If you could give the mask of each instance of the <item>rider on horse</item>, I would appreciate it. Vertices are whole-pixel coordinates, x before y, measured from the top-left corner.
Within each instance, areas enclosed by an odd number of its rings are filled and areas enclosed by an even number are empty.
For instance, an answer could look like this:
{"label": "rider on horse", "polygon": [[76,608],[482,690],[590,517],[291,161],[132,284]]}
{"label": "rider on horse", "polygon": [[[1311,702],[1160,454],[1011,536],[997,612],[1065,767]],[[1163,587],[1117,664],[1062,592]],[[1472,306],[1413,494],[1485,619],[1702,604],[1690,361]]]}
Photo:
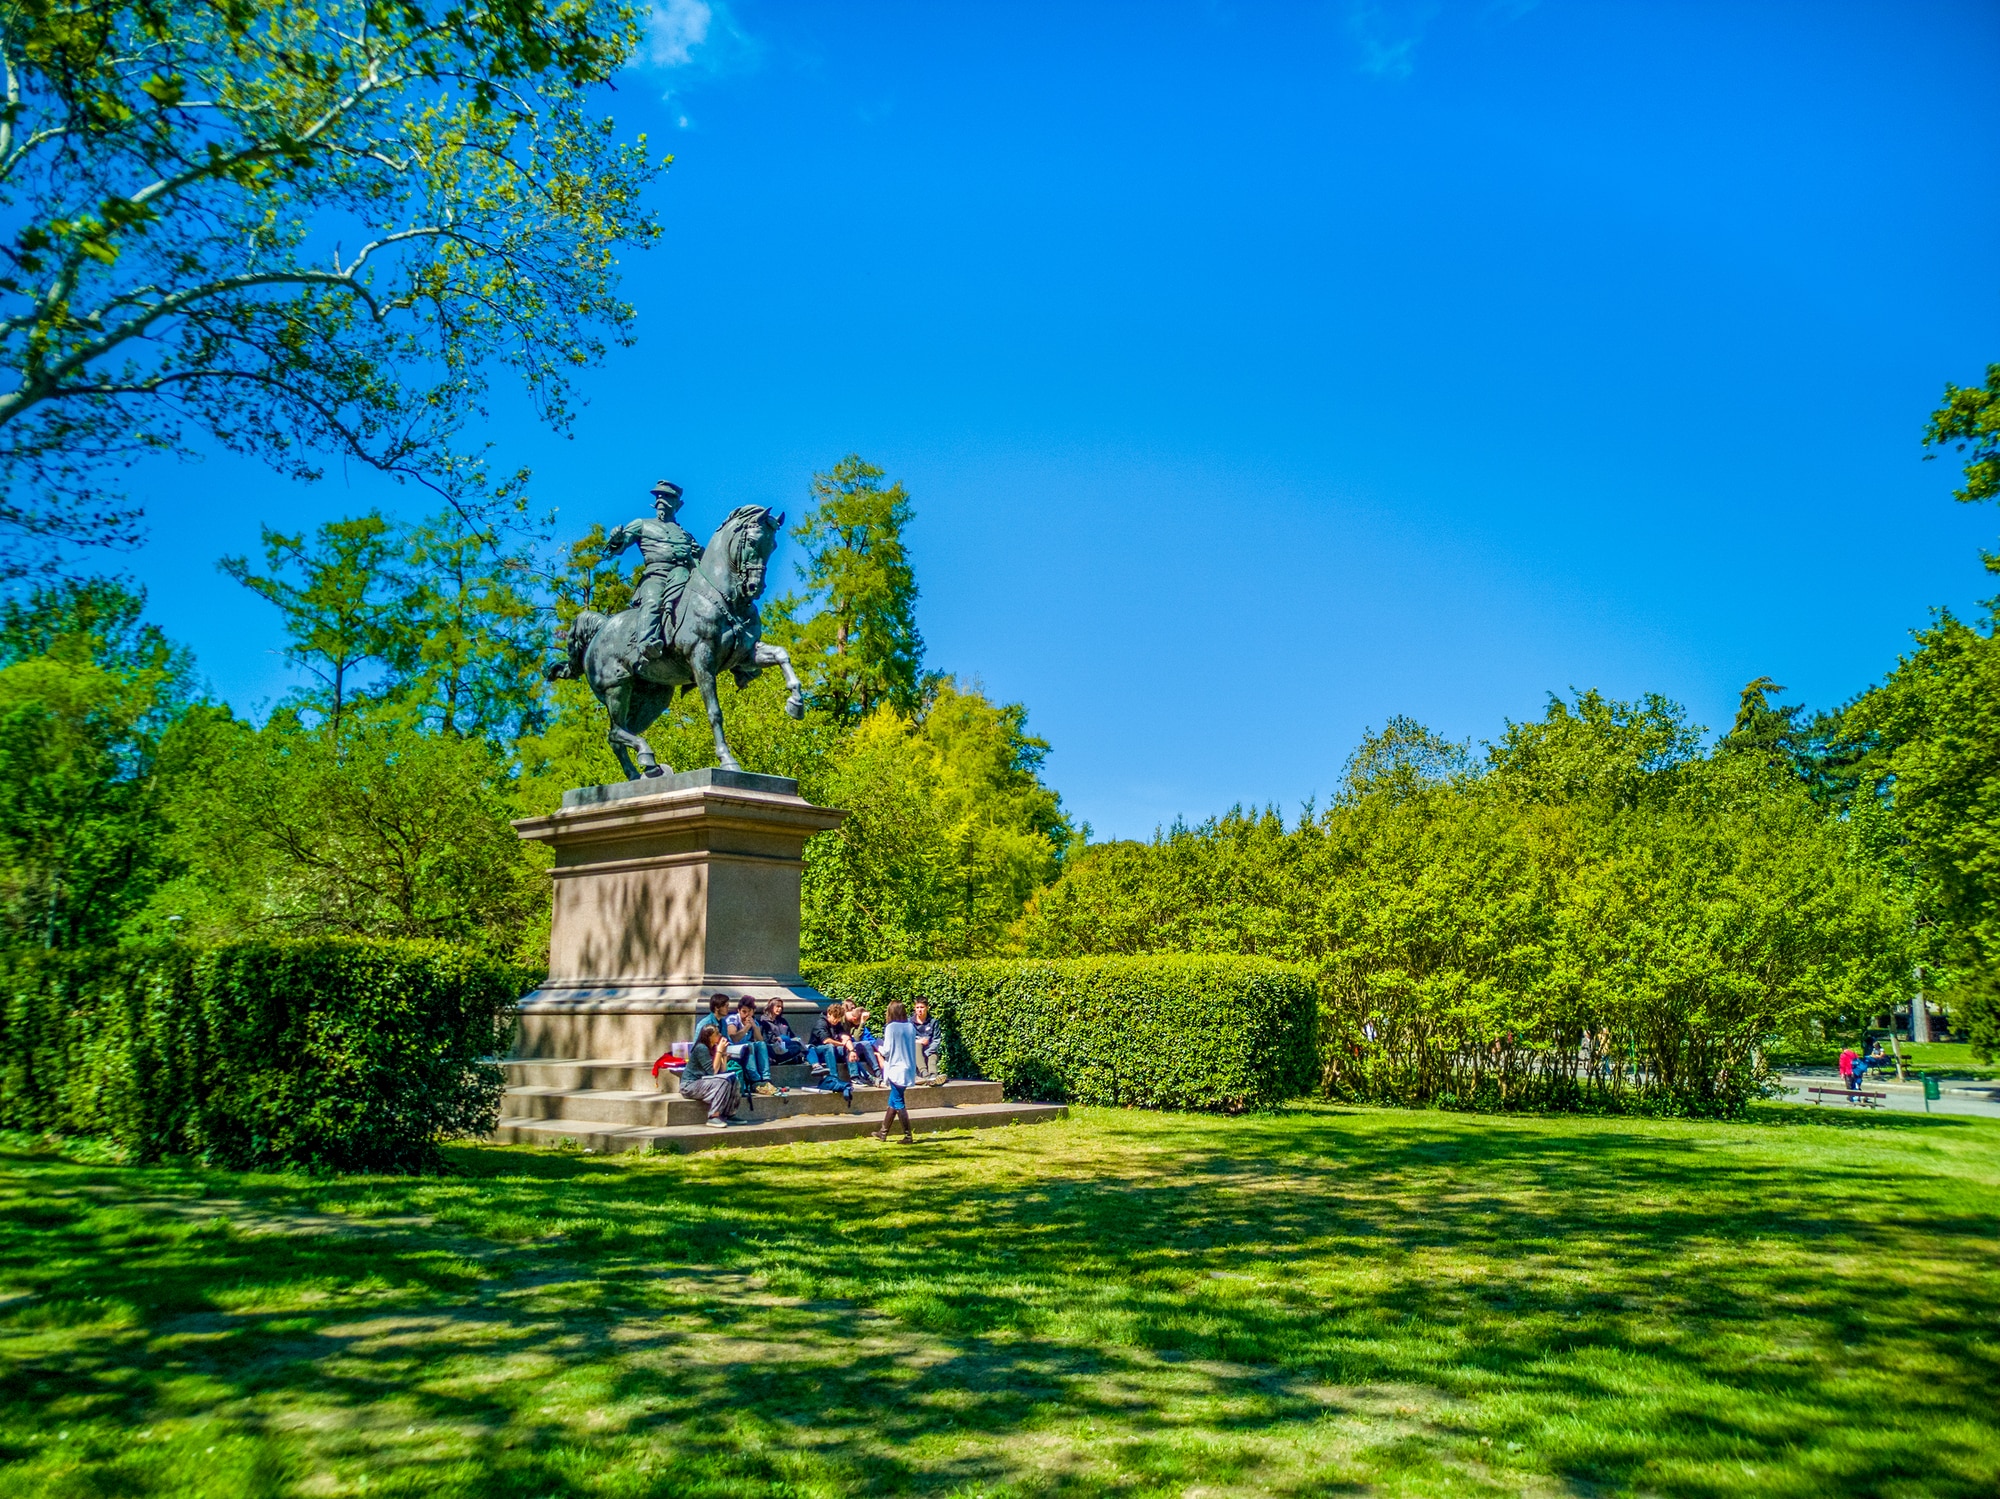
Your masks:
{"label": "rider on horse", "polygon": [[681,487],[663,479],[652,488],[657,519],[641,519],[617,527],[608,535],[606,551],[614,555],[636,542],[645,563],[631,606],[643,611],[644,625],[641,637],[641,661],[650,662],[660,659],[666,652],[674,608],[704,548],[673,519],[681,505]]}

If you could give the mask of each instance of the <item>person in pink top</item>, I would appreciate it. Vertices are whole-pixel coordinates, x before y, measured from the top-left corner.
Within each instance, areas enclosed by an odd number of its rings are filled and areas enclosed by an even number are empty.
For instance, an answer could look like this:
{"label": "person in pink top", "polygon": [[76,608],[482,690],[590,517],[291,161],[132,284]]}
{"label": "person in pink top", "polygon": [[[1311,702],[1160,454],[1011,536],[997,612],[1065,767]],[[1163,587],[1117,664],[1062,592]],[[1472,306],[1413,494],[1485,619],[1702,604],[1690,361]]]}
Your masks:
{"label": "person in pink top", "polygon": [[1850,1091],[1854,1090],[1858,1085],[1855,1073],[1857,1054],[1851,1045],[1841,1051],[1839,1058],[1839,1071],[1843,1082]]}

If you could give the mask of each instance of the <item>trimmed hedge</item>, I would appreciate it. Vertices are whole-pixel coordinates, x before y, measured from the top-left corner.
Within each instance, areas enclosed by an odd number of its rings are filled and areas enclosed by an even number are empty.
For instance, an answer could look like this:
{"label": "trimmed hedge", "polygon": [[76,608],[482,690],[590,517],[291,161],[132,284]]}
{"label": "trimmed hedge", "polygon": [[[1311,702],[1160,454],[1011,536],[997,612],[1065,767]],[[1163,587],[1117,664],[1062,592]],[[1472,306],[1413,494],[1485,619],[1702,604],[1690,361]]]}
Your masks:
{"label": "trimmed hedge", "polygon": [[78,952],[9,954],[0,1014],[0,1124],[39,1131],[105,1136],[138,1160],[187,1153],[225,1167],[410,1172],[437,1169],[441,1141],[491,1129],[504,1083],[493,1058],[505,1052],[525,977],[517,967],[438,942],[320,939],[298,942],[248,942],[201,952],[173,944]]}
{"label": "trimmed hedge", "polygon": [[950,1072],[998,1080],[1012,1097],[1151,1108],[1233,1110],[1269,1104],[1303,1094],[1318,1082],[1316,982],[1307,969],[1251,957],[1165,956],[826,965],[810,968],[805,977],[828,995],[869,1007],[879,1028],[888,1002],[927,1000],[942,1025]]}

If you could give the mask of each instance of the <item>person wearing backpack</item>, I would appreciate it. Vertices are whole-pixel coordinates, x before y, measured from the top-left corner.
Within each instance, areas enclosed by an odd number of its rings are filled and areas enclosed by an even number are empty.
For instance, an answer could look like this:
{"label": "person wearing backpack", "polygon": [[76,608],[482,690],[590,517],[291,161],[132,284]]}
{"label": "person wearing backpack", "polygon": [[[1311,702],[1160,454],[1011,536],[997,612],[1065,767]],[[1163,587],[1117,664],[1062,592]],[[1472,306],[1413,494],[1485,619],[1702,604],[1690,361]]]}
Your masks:
{"label": "person wearing backpack", "polygon": [[757,1016],[754,998],[745,994],[739,1001],[737,1011],[728,1020],[730,1055],[739,1062],[749,1090],[758,1095],[774,1095],[779,1091],[770,1080],[770,1050],[765,1031]]}

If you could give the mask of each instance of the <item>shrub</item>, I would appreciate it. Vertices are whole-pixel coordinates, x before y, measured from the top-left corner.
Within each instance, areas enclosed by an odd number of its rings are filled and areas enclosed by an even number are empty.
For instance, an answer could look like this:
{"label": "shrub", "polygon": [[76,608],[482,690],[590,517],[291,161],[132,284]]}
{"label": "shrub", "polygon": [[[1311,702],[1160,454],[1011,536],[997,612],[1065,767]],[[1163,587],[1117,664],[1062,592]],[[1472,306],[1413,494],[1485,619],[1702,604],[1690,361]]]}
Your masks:
{"label": "shrub", "polygon": [[1961,992],[1951,995],[1952,1018],[1966,1034],[1974,1055],[1985,1061],[2000,1061],[2000,971],[1983,973],[1967,981]]}
{"label": "shrub", "polygon": [[950,1071],[1000,1081],[1010,1096],[1139,1107],[1232,1110],[1278,1102],[1306,1091],[1318,1078],[1315,981],[1304,969],[1256,958],[1169,957],[885,963],[818,967],[807,976],[828,995],[866,1005],[879,1018],[890,1001],[928,1001],[942,1025]]}
{"label": "shrub", "polygon": [[193,950],[162,943],[75,951],[15,950],[6,954],[4,1000],[0,1004],[0,1125],[32,1131],[109,1136],[141,1159],[185,1149],[187,1103],[199,1094],[199,1079],[188,1070],[204,1055],[193,993]]}
{"label": "shrub", "polygon": [[198,952],[177,944],[13,957],[0,1016],[0,1120],[19,1128],[107,1136],[139,1160],[186,1152],[234,1169],[296,1167],[319,1170],[423,1171],[437,1167],[440,1142],[493,1127],[503,1080],[491,1058],[505,1049],[525,975],[511,965],[441,943],[320,938],[301,942],[249,942]]}
{"label": "shrub", "polygon": [[1321,1040],[1327,1091],[1336,1096],[1418,1106],[1734,1115],[1770,1084],[1765,1045],[1846,1025],[1896,1004],[1915,959],[1911,902],[1878,853],[1885,842],[1877,803],[1858,798],[1846,816],[1829,816],[1800,776],[1752,743],[1730,741],[1706,758],[1671,704],[1618,705],[1584,693],[1573,707],[1554,701],[1541,724],[1514,725],[1477,775],[1465,769],[1449,744],[1405,721],[1363,744],[1337,803],[1288,827],[1277,814],[1236,811],[1196,828],[1177,826],[1151,842],[1102,845],[1068,858],[1060,880],[1037,894],[1017,930],[1028,953],[1053,958],[1174,951],[1253,954],[1309,966],[1322,980]]}

